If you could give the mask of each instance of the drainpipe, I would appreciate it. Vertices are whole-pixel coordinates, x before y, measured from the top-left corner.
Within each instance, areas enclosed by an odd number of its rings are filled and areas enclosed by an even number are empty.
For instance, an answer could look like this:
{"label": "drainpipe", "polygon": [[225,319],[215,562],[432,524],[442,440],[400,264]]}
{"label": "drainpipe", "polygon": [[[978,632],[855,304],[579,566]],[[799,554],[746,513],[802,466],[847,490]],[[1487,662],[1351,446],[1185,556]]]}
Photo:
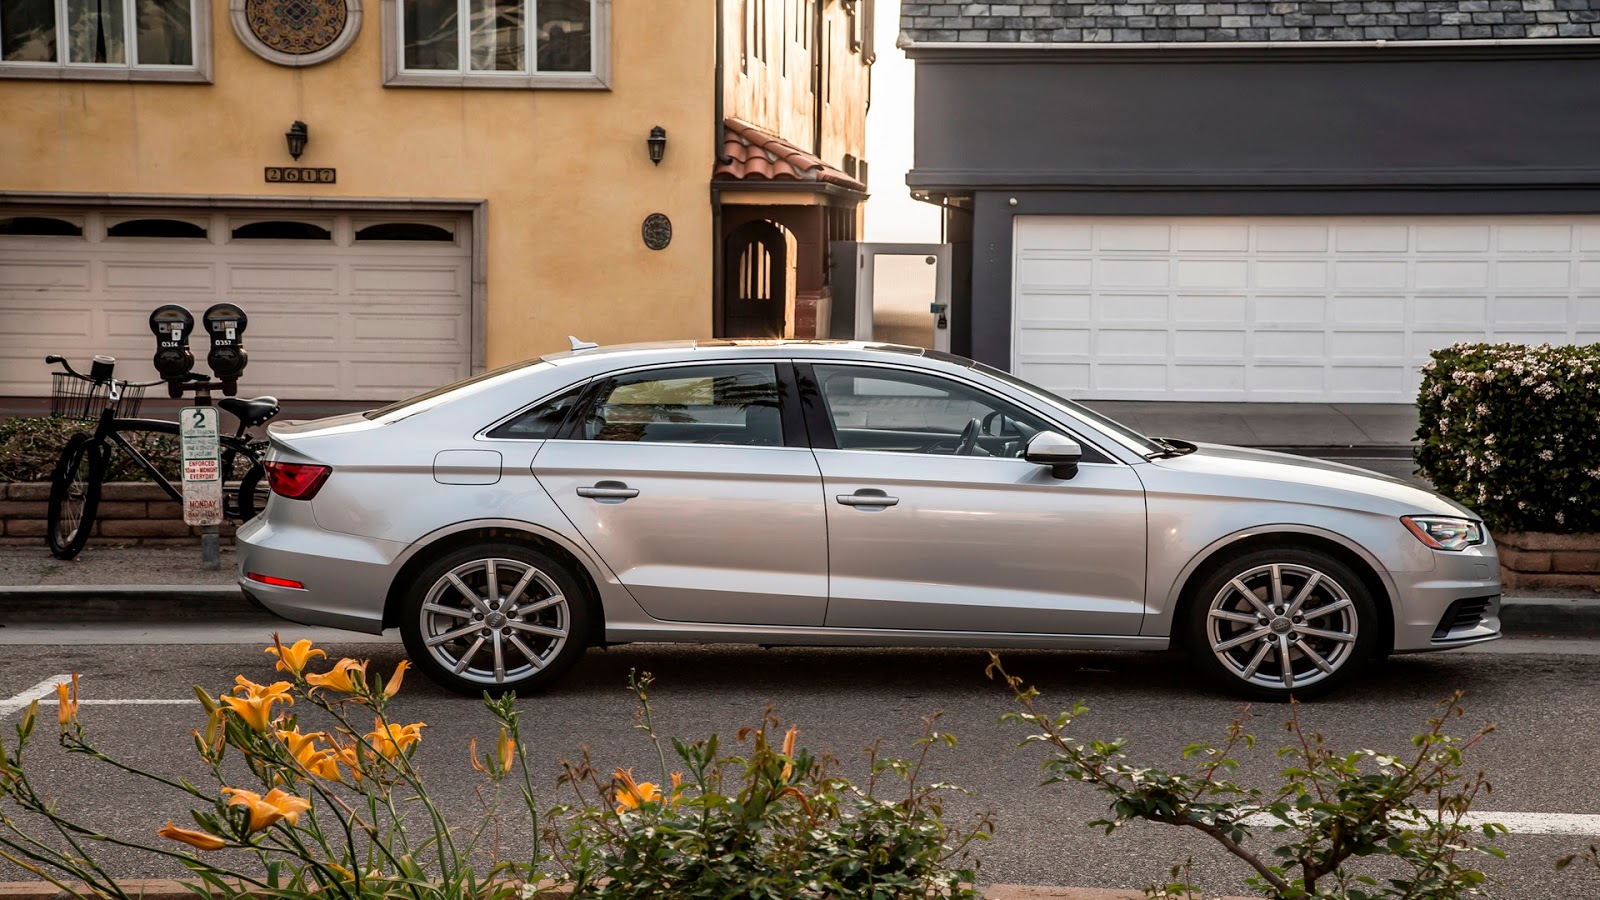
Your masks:
{"label": "drainpipe", "polygon": [[[723,151],[725,109],[724,86],[725,60],[725,16],[726,0],[717,0],[715,8],[714,99],[714,138],[713,149],[714,167],[732,161]],[[722,282],[723,255],[721,195],[714,178],[714,171],[710,191],[713,249],[713,336],[720,336],[723,329],[724,286]]]}
{"label": "drainpipe", "polygon": [[822,133],[824,98],[824,68],[826,57],[824,50],[824,24],[827,14],[827,0],[817,0],[817,14],[813,27],[813,80],[814,114],[813,155],[822,160]]}

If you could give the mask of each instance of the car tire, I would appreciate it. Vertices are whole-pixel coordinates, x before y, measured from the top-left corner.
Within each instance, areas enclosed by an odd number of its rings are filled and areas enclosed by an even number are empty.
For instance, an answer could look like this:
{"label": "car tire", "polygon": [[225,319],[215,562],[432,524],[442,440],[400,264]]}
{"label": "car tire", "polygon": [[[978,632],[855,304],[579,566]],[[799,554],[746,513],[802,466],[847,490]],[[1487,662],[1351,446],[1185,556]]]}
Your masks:
{"label": "car tire", "polygon": [[512,542],[491,542],[455,549],[428,563],[405,592],[399,627],[410,659],[430,678],[450,690],[477,696],[536,690],[554,681],[583,654],[592,621],[590,606],[577,577],[566,563],[529,546]]}
{"label": "car tire", "polygon": [[1212,566],[1196,585],[1181,624],[1184,642],[1194,662],[1226,690],[1254,699],[1282,701],[1313,698],[1337,689],[1382,654],[1378,644],[1381,628],[1367,584],[1348,565],[1323,552],[1301,548],[1254,550]]}

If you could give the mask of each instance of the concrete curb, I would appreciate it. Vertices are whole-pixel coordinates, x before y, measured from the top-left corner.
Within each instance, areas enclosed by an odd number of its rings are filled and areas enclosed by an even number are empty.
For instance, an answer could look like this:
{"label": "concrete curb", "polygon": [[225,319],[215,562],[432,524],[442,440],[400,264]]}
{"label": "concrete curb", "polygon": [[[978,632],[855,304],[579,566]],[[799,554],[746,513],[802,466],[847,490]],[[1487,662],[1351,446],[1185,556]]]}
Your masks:
{"label": "concrete curb", "polygon": [[[1126,890],[996,884],[984,891],[984,900],[1142,900],[1143,894],[1138,891]],[[195,894],[178,881],[150,879],[127,879],[118,883],[128,895],[143,900],[194,900]],[[67,900],[72,896],[45,882],[0,882],[0,900]],[[541,890],[536,896],[542,900],[558,900],[567,896],[565,889]],[[1248,900],[1248,898],[1225,897],[1218,900]]]}
{"label": "concrete curb", "polygon": [[[179,585],[80,585],[0,586],[0,623],[111,622],[137,620],[176,620],[277,621],[274,617],[250,604],[236,585]],[[1508,634],[1580,637],[1600,637],[1600,598],[1552,598],[1511,596],[1502,601],[1501,617],[1503,630]]]}

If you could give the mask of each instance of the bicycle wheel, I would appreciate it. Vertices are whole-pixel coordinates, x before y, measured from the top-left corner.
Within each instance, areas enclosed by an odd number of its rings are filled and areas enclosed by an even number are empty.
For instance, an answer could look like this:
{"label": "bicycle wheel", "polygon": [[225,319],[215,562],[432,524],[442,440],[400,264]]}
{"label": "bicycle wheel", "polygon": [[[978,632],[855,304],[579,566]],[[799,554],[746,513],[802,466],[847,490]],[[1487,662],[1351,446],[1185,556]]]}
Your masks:
{"label": "bicycle wheel", "polygon": [[258,454],[250,447],[225,445],[222,451],[222,469],[225,481],[238,477],[237,488],[226,489],[224,495],[224,512],[226,518],[241,522],[247,521],[263,510],[270,492]]}
{"label": "bicycle wheel", "polygon": [[91,435],[79,433],[71,437],[64,448],[53,472],[47,512],[47,539],[52,554],[57,558],[65,560],[74,558],[84,548],[92,531],[105,473],[106,457],[104,446]]}
{"label": "bicycle wheel", "polygon": [[229,517],[241,522],[247,521],[262,512],[270,494],[270,490],[265,478],[265,469],[258,461],[241,479],[226,511]]}

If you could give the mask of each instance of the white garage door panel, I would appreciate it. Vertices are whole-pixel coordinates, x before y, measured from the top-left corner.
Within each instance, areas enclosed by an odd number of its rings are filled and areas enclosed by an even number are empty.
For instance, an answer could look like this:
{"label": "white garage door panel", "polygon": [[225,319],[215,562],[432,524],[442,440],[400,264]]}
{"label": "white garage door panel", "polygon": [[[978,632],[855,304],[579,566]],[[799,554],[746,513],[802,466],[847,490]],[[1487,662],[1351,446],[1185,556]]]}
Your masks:
{"label": "white garage door panel", "polygon": [[1013,370],[1023,377],[1087,399],[1172,399],[1337,402],[1412,402],[1430,351],[1460,341],[1588,343],[1600,332],[1600,217],[1283,218],[1153,219],[1143,218],[1017,217],[1014,237]]}
{"label": "white garage door panel", "polygon": [[[139,380],[155,379],[148,312],[167,301],[183,304],[198,318],[213,302],[238,302],[251,317],[245,343],[251,359],[240,392],[298,399],[382,400],[407,396],[469,375],[472,349],[470,224],[463,218],[422,217],[404,213],[352,216],[302,215],[282,211],[160,212],[144,216],[197,222],[207,228],[211,238],[107,238],[106,226],[140,216],[121,212],[57,214],[84,223],[84,238],[0,236],[0,395],[47,395],[51,383],[42,357],[56,352],[80,362],[99,352],[119,358],[119,375]],[[456,241],[355,241],[356,228],[384,221],[418,221],[446,227],[458,236]],[[233,228],[266,220],[308,221],[333,232],[329,240],[233,239]],[[198,337],[191,345],[202,373],[208,342]]]}

